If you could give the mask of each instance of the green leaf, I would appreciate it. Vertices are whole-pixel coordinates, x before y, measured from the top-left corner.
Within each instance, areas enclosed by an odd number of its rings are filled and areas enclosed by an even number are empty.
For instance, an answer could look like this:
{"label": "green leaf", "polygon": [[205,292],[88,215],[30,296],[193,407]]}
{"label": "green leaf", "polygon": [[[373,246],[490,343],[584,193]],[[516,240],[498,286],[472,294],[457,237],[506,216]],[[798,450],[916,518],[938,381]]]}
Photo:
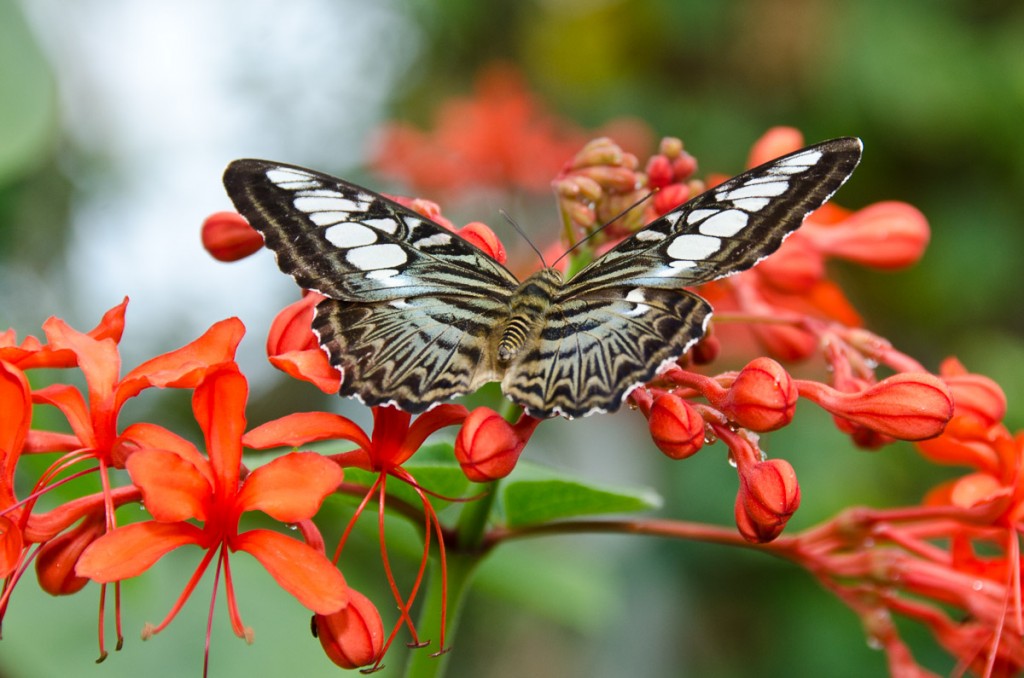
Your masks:
{"label": "green leaf", "polygon": [[500,486],[500,498],[506,523],[510,528],[549,522],[555,520],[586,515],[620,513],[652,510],[661,506],[661,498],[653,490],[615,487],[592,482],[553,471],[537,465],[521,462],[512,476]]}

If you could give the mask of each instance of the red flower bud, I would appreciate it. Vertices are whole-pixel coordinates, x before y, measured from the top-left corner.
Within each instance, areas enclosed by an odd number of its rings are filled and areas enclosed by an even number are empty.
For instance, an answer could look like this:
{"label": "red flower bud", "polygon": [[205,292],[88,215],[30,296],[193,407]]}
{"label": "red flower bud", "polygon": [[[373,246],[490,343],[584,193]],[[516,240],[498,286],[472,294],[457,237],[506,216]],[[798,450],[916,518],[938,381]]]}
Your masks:
{"label": "red flower bud", "polygon": [[340,387],[341,373],[331,365],[311,329],[315,305],[324,298],[316,293],[307,293],[303,298],[281,310],[275,318],[268,333],[267,350],[269,360],[274,366],[295,378],[310,382],[326,393],[336,393]]}
{"label": "red flower bud", "polygon": [[718,356],[721,351],[721,341],[710,330],[706,335],[696,343],[690,353],[690,357],[693,363],[699,365],[706,365],[712,363]]}
{"label": "red flower bud", "polygon": [[898,373],[860,392],[848,393],[837,391],[817,382],[798,381],[799,394],[811,399],[832,414],[880,434],[903,440],[921,440],[939,435],[953,414],[953,402],[947,387],[939,378],[927,373]]}
{"label": "red flower bud", "polygon": [[927,220],[920,211],[908,204],[896,201],[886,201],[876,203],[855,212],[839,223],[828,226],[819,226],[812,218],[801,231],[803,236],[813,241],[815,247],[824,254],[849,260],[881,269],[898,269],[912,264],[920,259],[930,238],[930,230]]}
{"label": "red flower bud", "polygon": [[787,239],[777,251],[759,264],[756,270],[765,281],[781,291],[797,294],[804,294],[813,289],[815,285],[825,277],[825,266],[823,258],[808,239],[795,236]]}
{"label": "red flower bud", "polygon": [[694,454],[702,448],[705,438],[705,422],[695,408],[684,399],[670,393],[659,395],[651,407],[648,423],[652,439],[660,450],[667,456],[674,459],[684,459]]}
{"label": "red flower bud", "polygon": [[470,413],[456,437],[454,453],[468,479],[475,482],[488,482],[507,476],[514,468],[522,451],[540,420],[523,414],[515,425],[510,424],[502,417],[490,408],[480,407]]}
{"label": "red flower bud", "polygon": [[720,406],[721,410],[733,421],[746,429],[762,432],[776,430],[788,424],[792,419],[798,397],[798,392],[792,378],[780,364],[767,357],[759,357],[747,364],[740,372]]}
{"label": "red flower bud", "polygon": [[755,167],[797,150],[805,145],[803,134],[795,128],[782,126],[778,126],[769,129],[755,142],[748,157],[748,167]]}
{"label": "red flower bud", "polygon": [[383,648],[384,636],[382,620],[376,608],[368,598],[354,589],[348,588],[349,601],[346,607],[337,612],[327,615],[314,615],[314,625],[315,633],[329,659],[341,668],[352,669],[370,664],[378,658]]}
{"label": "red flower bud", "polygon": [[794,469],[783,459],[773,459],[755,464],[747,469],[740,465],[740,485],[735,504],[735,516],[738,529],[746,540],[755,543],[763,543],[773,540],[781,533],[792,514],[796,511],[800,503],[800,489]]}
{"label": "red flower bud", "polygon": [[981,375],[969,373],[957,360],[951,358],[944,361],[940,367],[940,374],[950,390],[954,403],[956,416],[967,416],[986,428],[1002,421],[1006,411],[1006,397],[1001,387],[994,380]]}
{"label": "red flower bud", "polygon": [[647,164],[645,171],[648,177],[648,184],[650,188],[662,188],[673,182],[673,173],[672,162],[664,155],[658,154],[650,157]]}
{"label": "red flower bud", "polygon": [[684,182],[691,178],[696,171],[698,164],[696,159],[691,155],[685,151],[681,151],[679,155],[672,160],[672,166],[673,176],[676,182]]}
{"label": "red flower bud", "polygon": [[457,231],[459,235],[481,250],[491,258],[500,263],[505,263],[507,259],[507,254],[503,244],[490,227],[481,222],[470,222]]}
{"label": "red flower bud", "polygon": [[201,229],[202,245],[216,260],[227,262],[235,261],[246,257],[258,251],[263,245],[263,238],[239,213],[226,211],[212,214],[204,222]]}
{"label": "red flower bud", "polygon": [[673,183],[666,186],[654,195],[653,205],[657,214],[662,215],[677,207],[688,200],[690,196],[690,189],[688,185],[680,183]]}
{"label": "red flower bud", "polygon": [[37,575],[41,588],[52,595],[70,595],[82,589],[90,580],[75,574],[75,567],[83,550],[105,533],[105,524],[102,516],[94,517],[90,516],[74,528],[58,535],[41,546],[35,564]]}

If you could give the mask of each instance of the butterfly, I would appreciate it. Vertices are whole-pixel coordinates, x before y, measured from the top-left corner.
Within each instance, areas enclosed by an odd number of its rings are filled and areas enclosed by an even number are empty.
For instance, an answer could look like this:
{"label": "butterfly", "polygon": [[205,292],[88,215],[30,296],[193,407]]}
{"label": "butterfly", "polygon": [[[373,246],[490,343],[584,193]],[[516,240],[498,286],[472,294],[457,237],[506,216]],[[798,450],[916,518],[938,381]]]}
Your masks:
{"label": "butterfly", "polygon": [[339,395],[354,397],[369,405],[394,405],[413,414],[497,380],[504,394],[533,417],[575,417],[617,410],[630,393],[680,357],[705,334],[713,308],[687,287],[742,272],[769,255],[846,181],[860,160],[862,145],[858,138],[839,138],[813,145],[749,170],[693,198],[628,237],[566,281],[555,268],[544,268],[522,281],[456,233],[369,189],[307,168],[246,158],[229,163],[223,183],[237,210],[263,235],[280,268],[302,287],[327,297],[316,306],[313,328],[330,361],[344,375]]}

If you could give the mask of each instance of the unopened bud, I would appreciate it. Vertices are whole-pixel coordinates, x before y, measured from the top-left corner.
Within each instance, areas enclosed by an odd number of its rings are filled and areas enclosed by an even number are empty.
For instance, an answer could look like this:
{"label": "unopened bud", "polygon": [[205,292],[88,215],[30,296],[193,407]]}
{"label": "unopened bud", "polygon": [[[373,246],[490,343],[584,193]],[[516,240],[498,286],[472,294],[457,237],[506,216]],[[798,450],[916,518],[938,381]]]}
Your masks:
{"label": "unopened bud", "polygon": [[456,437],[454,449],[454,454],[467,478],[475,482],[488,482],[505,477],[513,470],[522,451],[540,420],[523,414],[515,425],[509,423],[491,408],[481,407],[470,413]]}
{"label": "unopened bud", "polygon": [[760,432],[776,430],[786,425],[792,420],[798,396],[798,392],[792,378],[780,364],[768,357],[759,357],[746,365],[740,372],[721,405],[722,411],[733,421],[747,429]]}
{"label": "unopened bud", "polygon": [[764,543],[775,539],[783,530],[790,517],[799,507],[801,493],[794,469],[783,459],[771,459],[754,465],[746,469],[740,468],[740,485],[735,504],[735,519],[740,532],[746,540],[755,543]]}
{"label": "unopened bud", "polygon": [[382,620],[376,608],[368,598],[354,589],[348,588],[349,601],[346,607],[337,612],[327,615],[314,615],[315,633],[329,659],[338,666],[345,669],[352,669],[368,665],[378,659],[383,648],[384,634]]}
{"label": "unopened bud", "polygon": [[651,407],[648,423],[652,439],[660,450],[667,456],[674,459],[683,459],[693,455],[703,447],[705,436],[705,422],[693,406],[683,398],[670,393],[659,395]]}
{"label": "unopened bud", "polygon": [[264,244],[262,235],[250,226],[247,220],[236,212],[225,211],[212,214],[202,223],[201,234],[203,247],[217,260],[227,262],[235,261],[246,257],[258,251]]}

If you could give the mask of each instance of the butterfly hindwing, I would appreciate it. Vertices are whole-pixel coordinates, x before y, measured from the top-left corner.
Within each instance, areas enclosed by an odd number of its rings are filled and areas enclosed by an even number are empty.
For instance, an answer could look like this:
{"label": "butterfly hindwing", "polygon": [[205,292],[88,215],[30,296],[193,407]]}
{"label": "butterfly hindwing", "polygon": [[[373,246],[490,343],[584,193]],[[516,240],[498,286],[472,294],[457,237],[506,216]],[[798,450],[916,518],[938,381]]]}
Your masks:
{"label": "butterfly hindwing", "polygon": [[805,148],[747,171],[705,192],[661,217],[629,237],[578,273],[566,285],[565,296],[609,285],[631,284],[636,286],[672,288],[703,283],[748,269],[777,249],[785,238],[799,227],[808,214],[826,202],[852,173],[861,156],[862,144],[857,138],[838,138]]}
{"label": "butterfly hindwing", "polygon": [[387,303],[357,303],[325,299],[317,305],[313,328],[329,355],[331,363],[343,373],[344,379],[339,393],[344,396],[355,396],[370,406],[392,403],[411,413],[422,412],[434,404],[471,391],[497,378],[492,359],[493,334],[501,325],[493,319],[503,311],[502,303],[486,297],[444,296],[432,297],[423,296]]}
{"label": "butterfly hindwing", "polygon": [[252,159],[232,161],[225,173],[224,184],[235,206],[264,237],[267,246],[276,253],[280,269],[294,277],[300,286],[336,299],[365,302],[438,294],[469,296],[493,295],[495,290],[509,295],[518,283],[509,272],[459,236],[419,214],[369,190],[311,169]]}
{"label": "butterfly hindwing", "polygon": [[569,418],[618,410],[629,391],[653,378],[664,364],[682,355],[703,334],[712,309],[702,298],[683,290],[607,286],[589,293],[578,294],[548,308],[537,342],[527,347],[505,374],[501,387],[506,395],[536,417],[565,416]]}

